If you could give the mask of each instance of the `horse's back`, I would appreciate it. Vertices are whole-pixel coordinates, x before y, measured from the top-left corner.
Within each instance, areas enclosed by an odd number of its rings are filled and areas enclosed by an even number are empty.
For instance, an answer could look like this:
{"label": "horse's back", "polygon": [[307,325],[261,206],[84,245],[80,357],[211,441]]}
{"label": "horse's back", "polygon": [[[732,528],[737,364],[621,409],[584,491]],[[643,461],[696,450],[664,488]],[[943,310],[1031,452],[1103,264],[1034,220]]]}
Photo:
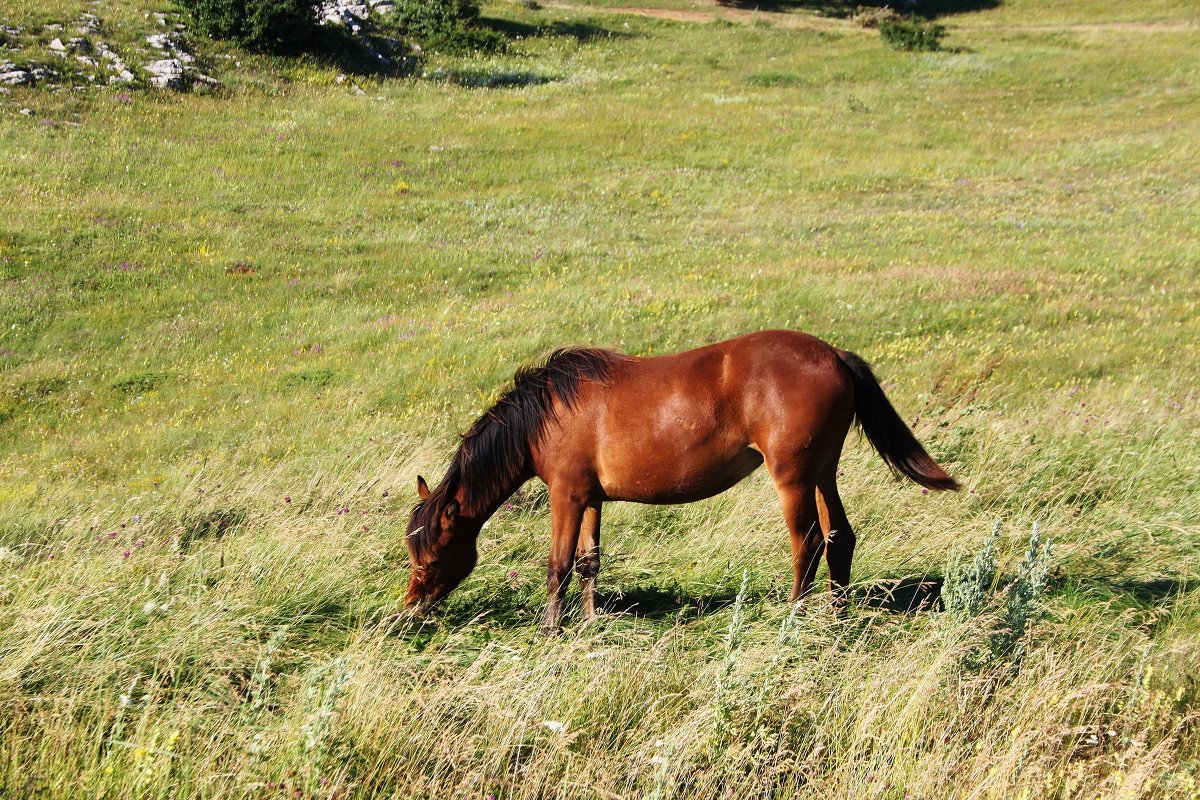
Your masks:
{"label": "horse's back", "polygon": [[607,498],[650,502],[681,502],[714,495],[745,477],[786,440],[810,447],[827,429],[841,441],[852,413],[852,393],[835,349],[815,337],[792,331],[763,331],[680,353],[647,358],[631,357],[614,362],[607,380],[590,385],[576,407],[565,414],[559,433],[539,447],[540,474],[556,470],[592,472]]}

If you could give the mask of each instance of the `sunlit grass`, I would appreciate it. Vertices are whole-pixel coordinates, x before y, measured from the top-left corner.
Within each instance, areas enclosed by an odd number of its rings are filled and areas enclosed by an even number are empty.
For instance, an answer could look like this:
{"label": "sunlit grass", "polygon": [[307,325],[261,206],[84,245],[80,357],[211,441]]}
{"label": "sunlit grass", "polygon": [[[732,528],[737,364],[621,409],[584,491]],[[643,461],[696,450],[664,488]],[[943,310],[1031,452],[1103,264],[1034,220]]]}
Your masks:
{"label": "sunlit grass", "polygon": [[[648,20],[589,9],[487,8],[487,15],[553,30],[489,58],[429,58],[427,79],[338,81],[336,67],[246,57],[215,95],[20,90],[0,96],[0,427],[0,773],[11,796],[49,796],[738,797],[987,797],[1196,797],[1200,467],[1197,416],[1198,67],[1187,5],[1016,4],[946,17],[951,53],[897,54],[848,21],[824,20],[820,30]],[[456,439],[520,364],[562,343],[594,343],[642,354],[668,352],[764,327],[804,328],[872,361],[903,416],[967,488],[948,497],[896,482],[856,435],[844,455],[842,493],[859,534],[853,607],[839,618],[815,600],[789,609],[787,545],[774,492],[765,474],[714,500],[673,509],[618,505],[605,509],[602,620],[537,640],[548,533],[546,498],[532,484],[483,531],[478,568],[429,625],[399,616],[408,563],[402,536],[417,472],[436,478]],[[1010,580],[1035,521],[1055,546],[1045,617],[1034,624],[1022,668],[965,666],[1000,608],[967,623],[909,605],[930,599],[953,553],[973,554],[998,519],[1000,579]],[[39,4],[8,21],[76,15],[84,6]],[[107,12],[134,31],[141,12],[121,4]]]}

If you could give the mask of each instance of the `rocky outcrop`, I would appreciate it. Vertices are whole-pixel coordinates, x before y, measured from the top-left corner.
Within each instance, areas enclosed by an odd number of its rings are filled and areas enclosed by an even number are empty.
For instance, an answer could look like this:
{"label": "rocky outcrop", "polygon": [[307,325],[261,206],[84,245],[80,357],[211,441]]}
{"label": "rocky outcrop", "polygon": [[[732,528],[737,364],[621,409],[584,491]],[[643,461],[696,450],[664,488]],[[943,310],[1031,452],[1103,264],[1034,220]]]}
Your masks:
{"label": "rocky outcrop", "polygon": [[[62,23],[50,23],[40,27],[41,35],[56,34],[44,47],[46,63],[18,65],[11,61],[0,61],[0,86],[33,86],[46,82],[53,88],[59,83],[104,85],[136,83],[140,72],[151,87],[180,90],[195,86],[214,87],[221,85],[217,80],[198,71],[195,56],[187,49],[179,31],[184,27],[176,23],[174,31],[149,34],[144,37],[145,48],[128,47],[123,54],[112,44],[102,39],[102,23],[97,15],[84,11],[70,29]],[[42,47],[34,36],[38,32],[8,25],[0,27],[0,44],[5,45],[4,53],[36,52]],[[152,16],[160,28],[168,25],[168,14],[157,12]],[[139,66],[130,66],[134,60],[144,62]]]}

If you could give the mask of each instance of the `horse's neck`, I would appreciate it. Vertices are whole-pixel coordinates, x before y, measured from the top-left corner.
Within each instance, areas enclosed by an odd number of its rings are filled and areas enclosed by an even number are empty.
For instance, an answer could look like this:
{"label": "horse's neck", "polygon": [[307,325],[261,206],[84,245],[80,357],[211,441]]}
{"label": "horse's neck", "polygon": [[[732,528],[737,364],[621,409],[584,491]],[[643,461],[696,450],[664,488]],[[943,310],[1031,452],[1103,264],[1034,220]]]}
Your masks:
{"label": "horse's neck", "polygon": [[534,476],[532,468],[524,470],[513,481],[481,481],[463,480],[457,493],[457,498],[465,513],[482,523],[491,517],[501,505],[510,497],[526,482]]}

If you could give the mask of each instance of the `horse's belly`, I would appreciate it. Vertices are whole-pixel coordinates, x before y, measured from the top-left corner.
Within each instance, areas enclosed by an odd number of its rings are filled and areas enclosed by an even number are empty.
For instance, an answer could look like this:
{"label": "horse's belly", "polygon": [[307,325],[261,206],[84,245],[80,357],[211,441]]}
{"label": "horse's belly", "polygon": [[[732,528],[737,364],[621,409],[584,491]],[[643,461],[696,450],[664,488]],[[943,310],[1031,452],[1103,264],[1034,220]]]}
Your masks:
{"label": "horse's belly", "polygon": [[762,455],[751,448],[740,446],[735,451],[718,453],[658,452],[649,458],[607,459],[598,476],[601,487],[608,499],[655,504],[670,504],[692,502],[710,497],[727,490],[746,477],[764,462]]}

